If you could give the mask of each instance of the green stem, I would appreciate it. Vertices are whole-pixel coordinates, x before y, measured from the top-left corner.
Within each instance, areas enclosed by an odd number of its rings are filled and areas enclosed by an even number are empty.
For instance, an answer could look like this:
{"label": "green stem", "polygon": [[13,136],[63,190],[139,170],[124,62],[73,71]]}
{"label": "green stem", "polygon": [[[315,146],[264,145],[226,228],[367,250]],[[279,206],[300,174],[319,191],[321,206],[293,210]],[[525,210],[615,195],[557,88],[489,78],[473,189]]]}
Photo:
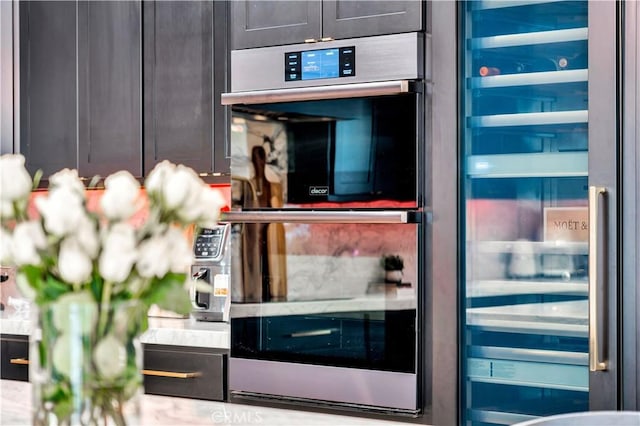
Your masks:
{"label": "green stem", "polygon": [[112,284],[110,281],[106,281],[103,288],[102,295],[100,310],[99,329],[99,336],[95,336],[100,338],[106,334],[106,330],[108,318],[109,309],[108,309],[110,301],[112,288]]}

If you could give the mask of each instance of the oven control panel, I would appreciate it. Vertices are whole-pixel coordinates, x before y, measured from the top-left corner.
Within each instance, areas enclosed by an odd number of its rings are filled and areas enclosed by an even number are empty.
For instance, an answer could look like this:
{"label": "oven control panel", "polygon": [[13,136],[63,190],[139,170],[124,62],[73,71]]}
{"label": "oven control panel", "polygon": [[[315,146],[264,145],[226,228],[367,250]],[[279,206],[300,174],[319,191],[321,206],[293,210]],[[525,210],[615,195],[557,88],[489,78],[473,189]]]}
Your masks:
{"label": "oven control panel", "polygon": [[197,259],[218,260],[224,255],[223,251],[229,224],[222,224],[211,228],[201,228],[198,232],[194,242],[194,254]]}
{"label": "oven control panel", "polygon": [[355,76],[355,46],[293,52],[285,52],[285,81],[301,81]]}

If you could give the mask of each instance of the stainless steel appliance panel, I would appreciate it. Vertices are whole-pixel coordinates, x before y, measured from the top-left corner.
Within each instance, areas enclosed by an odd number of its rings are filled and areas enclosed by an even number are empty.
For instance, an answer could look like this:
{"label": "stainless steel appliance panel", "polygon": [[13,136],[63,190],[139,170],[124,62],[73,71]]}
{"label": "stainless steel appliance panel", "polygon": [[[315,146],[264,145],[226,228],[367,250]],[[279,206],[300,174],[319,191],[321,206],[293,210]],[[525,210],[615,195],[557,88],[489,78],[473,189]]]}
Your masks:
{"label": "stainless steel appliance panel", "polygon": [[[420,302],[424,289],[424,238],[427,219],[420,189],[428,171],[421,159],[424,153],[423,128],[427,92],[424,77],[425,39],[422,33],[405,34],[245,50],[232,52],[231,93],[224,94],[221,103],[231,105],[231,210],[222,219],[231,223],[232,278],[230,392],[235,397],[265,398],[388,412],[416,416],[422,408],[419,404]],[[403,259],[400,271],[386,272],[384,259],[395,255]]]}
{"label": "stainless steel appliance panel", "polygon": [[[417,413],[414,402],[417,396],[416,374],[354,369],[280,362],[270,362],[231,358],[229,367],[230,373],[229,389],[243,389],[232,393],[235,397],[252,396],[258,394],[281,398],[285,396],[298,400],[308,400],[347,403],[369,408],[376,407],[382,411],[401,411]],[[234,371],[242,371],[243,374],[234,374]]]}
{"label": "stainless steel appliance panel", "polygon": [[[424,75],[423,65],[423,36],[419,32],[333,41],[313,44],[303,44],[231,51],[231,93],[282,88],[289,88],[396,80],[422,79]],[[337,79],[322,79],[306,81],[294,81],[284,82],[285,68],[285,53],[290,52],[344,47],[355,46],[356,54],[356,76]]]}

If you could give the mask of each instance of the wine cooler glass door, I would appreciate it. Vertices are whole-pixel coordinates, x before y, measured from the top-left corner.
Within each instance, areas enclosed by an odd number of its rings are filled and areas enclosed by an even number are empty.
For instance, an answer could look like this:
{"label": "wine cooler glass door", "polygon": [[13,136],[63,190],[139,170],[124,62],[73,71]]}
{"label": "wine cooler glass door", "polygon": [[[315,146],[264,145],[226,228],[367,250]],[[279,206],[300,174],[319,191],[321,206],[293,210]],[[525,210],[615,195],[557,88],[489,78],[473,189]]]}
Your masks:
{"label": "wine cooler glass door", "polygon": [[602,41],[610,41],[609,49],[615,51],[614,2],[560,1],[468,1],[460,11],[464,48],[461,71],[462,85],[462,208],[464,215],[461,246],[463,250],[462,290],[463,310],[462,414],[465,425],[510,424],[542,416],[595,409],[616,409],[615,274],[615,181],[616,172],[615,89],[615,53],[609,64],[604,64],[612,55]]}

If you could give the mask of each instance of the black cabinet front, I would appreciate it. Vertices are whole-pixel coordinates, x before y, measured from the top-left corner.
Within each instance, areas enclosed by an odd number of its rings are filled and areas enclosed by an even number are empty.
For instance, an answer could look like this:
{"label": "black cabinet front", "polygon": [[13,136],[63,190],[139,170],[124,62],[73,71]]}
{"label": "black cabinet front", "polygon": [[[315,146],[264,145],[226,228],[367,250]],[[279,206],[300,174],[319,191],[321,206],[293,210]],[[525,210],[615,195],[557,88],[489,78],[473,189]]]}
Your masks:
{"label": "black cabinet front", "polygon": [[221,401],[226,400],[226,377],[227,355],[226,350],[204,348],[147,344],[144,348],[144,366],[143,370],[145,393],[170,396]]}
{"label": "black cabinet front", "polygon": [[0,339],[0,378],[12,380],[29,381],[29,347],[28,336],[18,335],[3,335]]}

